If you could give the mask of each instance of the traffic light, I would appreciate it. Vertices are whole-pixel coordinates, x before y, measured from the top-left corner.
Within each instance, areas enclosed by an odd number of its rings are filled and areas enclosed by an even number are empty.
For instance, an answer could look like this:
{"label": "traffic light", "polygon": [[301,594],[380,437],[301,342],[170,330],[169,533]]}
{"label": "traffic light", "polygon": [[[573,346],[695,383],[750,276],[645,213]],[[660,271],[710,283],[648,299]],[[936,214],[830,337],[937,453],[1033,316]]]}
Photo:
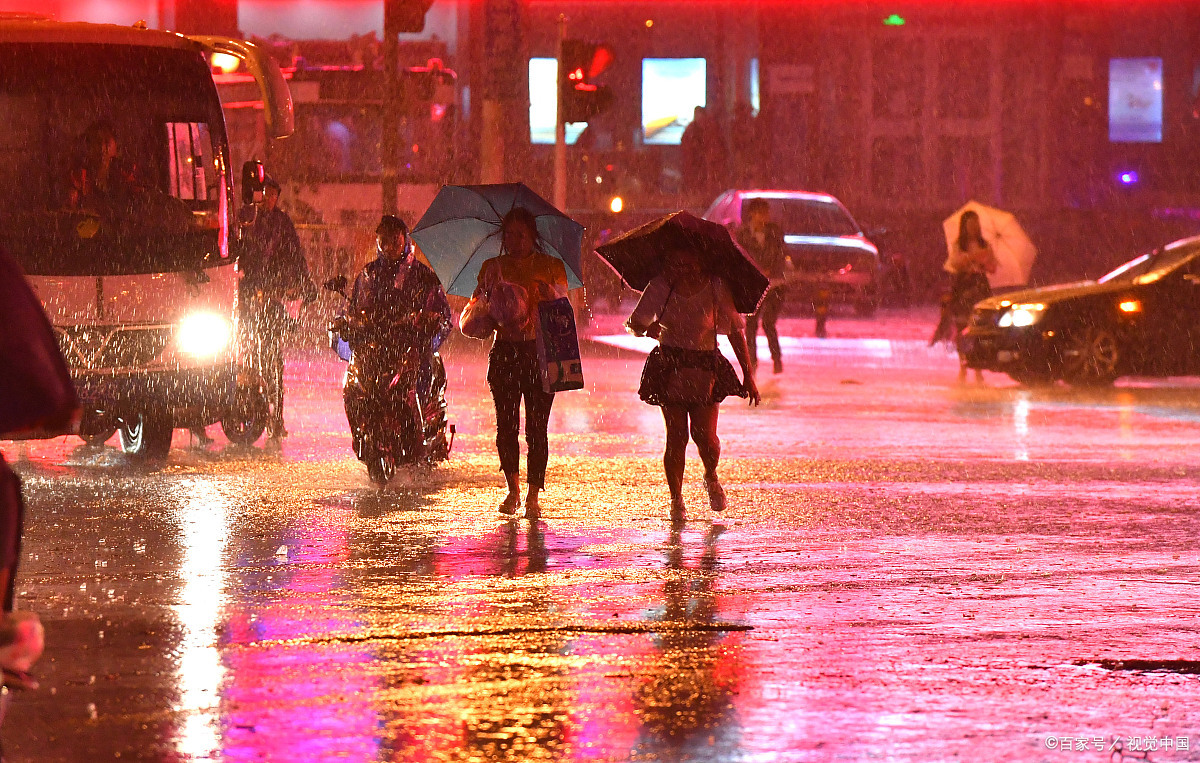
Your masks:
{"label": "traffic light", "polygon": [[606,86],[595,84],[592,80],[606,69],[613,60],[612,50],[606,45],[570,39],[562,41],[562,53],[559,86],[562,93],[564,123],[584,122],[609,108],[613,99],[611,90]]}
{"label": "traffic light", "polygon": [[410,33],[420,32],[424,30],[426,13],[432,4],[433,0],[384,0],[384,26],[385,34]]}

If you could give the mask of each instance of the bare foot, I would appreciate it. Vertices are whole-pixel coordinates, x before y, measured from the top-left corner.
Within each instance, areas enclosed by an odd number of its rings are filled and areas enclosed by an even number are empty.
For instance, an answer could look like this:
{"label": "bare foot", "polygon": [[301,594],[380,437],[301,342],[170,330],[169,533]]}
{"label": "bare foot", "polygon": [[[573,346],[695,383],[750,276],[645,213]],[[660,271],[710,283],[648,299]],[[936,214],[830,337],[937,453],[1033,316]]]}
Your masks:
{"label": "bare foot", "polygon": [[501,503],[498,508],[499,513],[508,516],[515,516],[520,504],[520,499],[519,494],[514,491],[509,491]]}
{"label": "bare foot", "polygon": [[715,474],[704,478],[710,502],[711,509],[715,512],[722,512],[726,507],[726,494]]}
{"label": "bare foot", "polygon": [[670,512],[670,517],[673,522],[682,522],[685,518],[685,505],[682,496],[676,496],[671,499]]}

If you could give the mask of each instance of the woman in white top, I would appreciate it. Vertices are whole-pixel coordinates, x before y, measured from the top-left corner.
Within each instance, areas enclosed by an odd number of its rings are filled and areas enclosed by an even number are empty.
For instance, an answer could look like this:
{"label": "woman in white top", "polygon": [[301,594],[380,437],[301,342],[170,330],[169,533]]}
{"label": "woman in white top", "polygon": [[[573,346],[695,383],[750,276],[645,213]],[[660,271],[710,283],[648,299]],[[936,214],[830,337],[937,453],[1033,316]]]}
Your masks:
{"label": "woman in white top", "polygon": [[[647,335],[657,339],[660,345],[651,352],[643,369],[639,395],[645,403],[661,406],[666,428],[666,444],[663,463],[671,498],[671,520],[682,520],[685,512],[682,490],[689,431],[705,466],[705,481],[712,509],[719,512],[725,508],[725,493],[716,476],[721,448],[717,430],[719,402],[729,395],[749,398],[750,405],[758,405],[760,398],[749,364],[743,317],[737,312],[728,286],[721,278],[705,273],[695,252],[679,248],[667,254],[664,272],[649,283],[626,325],[635,335]],[[672,401],[672,378],[681,368],[711,372],[711,392],[704,400],[683,404]],[[744,382],[739,382],[733,368],[717,348],[717,334],[726,332],[740,365]]]}

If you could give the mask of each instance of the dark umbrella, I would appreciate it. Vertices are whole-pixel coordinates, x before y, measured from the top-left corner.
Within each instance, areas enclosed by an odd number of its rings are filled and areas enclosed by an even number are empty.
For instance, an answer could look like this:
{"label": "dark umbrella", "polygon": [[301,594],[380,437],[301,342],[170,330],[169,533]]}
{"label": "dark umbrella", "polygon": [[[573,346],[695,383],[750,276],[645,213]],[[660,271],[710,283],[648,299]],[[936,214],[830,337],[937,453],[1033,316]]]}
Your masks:
{"label": "dark umbrella", "polygon": [[39,300],[30,287],[20,267],[4,250],[0,248],[0,434],[13,434],[40,428],[50,431],[59,430],[67,426],[78,404],[75,389],[53,333]]}
{"label": "dark umbrella", "polygon": [[630,288],[642,292],[651,280],[663,271],[665,255],[675,249],[686,248],[697,253],[705,270],[724,279],[731,290],[735,306],[740,313],[753,313],[767,289],[769,279],[734,241],[725,226],[699,218],[685,211],[679,211],[637,227],[597,248],[597,252],[622,278]]}
{"label": "dark umbrella", "polygon": [[522,183],[443,187],[412,231],[412,236],[449,294],[471,297],[475,289],[483,262],[500,254],[501,248],[500,228],[503,217],[514,207],[522,207],[534,215],[544,252],[563,261],[567,272],[569,289],[581,286],[581,263],[583,226],[572,220]]}

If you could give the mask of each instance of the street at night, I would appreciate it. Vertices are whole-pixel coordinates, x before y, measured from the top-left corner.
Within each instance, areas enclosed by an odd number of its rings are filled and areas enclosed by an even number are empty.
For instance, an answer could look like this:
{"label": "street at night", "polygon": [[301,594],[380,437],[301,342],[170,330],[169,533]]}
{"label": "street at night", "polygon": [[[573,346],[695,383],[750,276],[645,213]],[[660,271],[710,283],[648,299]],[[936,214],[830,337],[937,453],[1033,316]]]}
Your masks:
{"label": "street at night", "polygon": [[541,521],[506,520],[495,512],[503,493],[482,345],[457,337],[447,353],[450,412],[458,432],[451,460],[435,468],[401,468],[387,488],[375,487],[351,452],[339,390],[343,364],[326,351],[296,349],[288,357],[288,436],[278,448],[230,446],[222,436],[203,450],[180,428],[164,465],[140,467],[112,444],[95,449],[72,437],[2,447],[23,480],[28,504],[16,607],[42,615],[47,652],[37,666],[41,690],[16,693],[3,729],[12,761],[141,760],[312,761],[545,760],[1200,760],[1198,492],[1200,389],[1195,379],[1123,380],[1110,389],[1022,388],[1000,373],[960,385],[952,349],[925,347],[934,311],[919,309],[831,323],[829,340],[811,338],[811,320],[785,319],[784,374],[758,373],[764,402],[757,410],[732,397],[721,407],[722,467],[730,507],[716,518],[707,506],[694,449],[689,450],[686,523],[671,524],[662,473],[663,419],[636,394],[643,356],[617,333],[618,319],[597,322],[585,349],[586,390],[558,394],[550,424],[551,457]]}

